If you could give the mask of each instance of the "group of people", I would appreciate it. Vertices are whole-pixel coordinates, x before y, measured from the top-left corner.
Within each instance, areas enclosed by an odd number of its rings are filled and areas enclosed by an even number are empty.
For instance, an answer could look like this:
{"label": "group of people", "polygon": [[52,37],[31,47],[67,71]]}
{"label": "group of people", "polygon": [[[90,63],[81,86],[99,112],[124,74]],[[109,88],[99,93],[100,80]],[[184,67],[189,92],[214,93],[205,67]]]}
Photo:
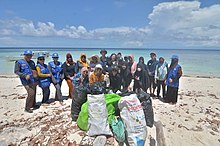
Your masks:
{"label": "group of people", "polygon": [[60,56],[56,53],[51,54],[53,60],[46,65],[44,55],[38,54],[36,66],[32,58],[33,54],[31,50],[24,50],[24,58],[16,61],[14,71],[20,78],[22,84],[27,91],[28,95],[26,99],[25,111],[32,113],[34,109],[39,107],[36,103],[36,86],[38,85],[42,88],[43,96],[42,103],[48,103],[50,94],[50,87],[51,83],[55,86],[56,90],[55,100],[62,101],[62,97],[61,88],[63,79],[65,79],[69,88],[69,98],[74,98],[74,88],[81,86],[89,89],[95,82],[101,82],[105,81],[107,84],[106,88],[108,88],[115,93],[119,91],[122,92],[127,92],[131,91],[138,92],[141,90],[147,92],[149,88],[151,97],[154,97],[155,90],[157,87],[157,97],[160,97],[160,91],[162,86],[162,97],[164,101],[175,104],[177,101],[179,82],[182,72],[181,66],[178,63],[179,58],[176,54],[171,57],[171,63],[169,67],[164,58],[160,57],[158,62],[155,51],[149,54],[151,58],[145,65],[144,57],[139,58],[138,62],[136,62],[133,55],[123,56],[120,52],[116,54],[114,53],[107,57],[107,51],[104,49],[100,51],[100,55],[93,55],[87,60],[86,54],[81,54],[78,60],[74,62],[72,55],[69,53],[66,54],[66,61],[63,63],[58,60]]}

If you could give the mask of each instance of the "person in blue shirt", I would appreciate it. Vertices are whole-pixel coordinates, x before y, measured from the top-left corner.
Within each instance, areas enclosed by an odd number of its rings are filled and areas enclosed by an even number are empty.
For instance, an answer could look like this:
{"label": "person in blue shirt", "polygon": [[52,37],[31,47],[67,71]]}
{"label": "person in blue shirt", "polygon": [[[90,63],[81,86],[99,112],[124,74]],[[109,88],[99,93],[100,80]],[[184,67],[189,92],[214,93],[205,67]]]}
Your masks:
{"label": "person in blue shirt", "polygon": [[60,101],[62,101],[61,84],[62,84],[63,77],[64,79],[63,74],[62,64],[59,60],[58,62],[59,57],[58,53],[53,53],[52,56],[53,61],[52,61],[48,63],[48,67],[50,71],[52,74],[53,79],[53,83],[56,89],[55,100]]}
{"label": "person in blue shirt", "polygon": [[153,97],[155,97],[154,93],[156,88],[155,79],[155,72],[156,66],[158,63],[158,61],[156,59],[156,54],[157,53],[154,52],[150,53],[150,55],[151,59],[148,61],[147,66],[148,71],[150,80],[150,88],[149,86],[150,91],[150,95]]}
{"label": "person in blue shirt", "polygon": [[176,55],[172,55],[171,59],[171,63],[168,70],[168,73],[166,81],[167,89],[167,93],[165,98],[164,101],[171,104],[175,104],[177,103],[178,93],[179,84],[179,80],[182,75],[182,69],[180,65],[178,64],[179,60],[179,57]]}
{"label": "person in blue shirt", "polygon": [[[38,108],[40,107],[37,105],[36,104],[36,94],[37,78],[36,69],[34,61],[31,60],[33,55],[32,51],[30,50],[25,50],[23,54],[24,55],[24,59],[17,60],[15,63],[14,73],[18,75],[20,78],[22,84],[26,90],[28,95],[27,95],[25,107],[25,111],[29,113],[33,113],[33,109]],[[35,73],[36,75],[33,74]]]}
{"label": "person in blue shirt", "polygon": [[47,65],[43,62],[45,62],[45,57],[42,55],[38,55],[36,70],[37,70],[39,78],[39,87],[41,87],[43,92],[43,96],[42,103],[49,103],[50,90],[51,78],[52,75],[49,70]]}

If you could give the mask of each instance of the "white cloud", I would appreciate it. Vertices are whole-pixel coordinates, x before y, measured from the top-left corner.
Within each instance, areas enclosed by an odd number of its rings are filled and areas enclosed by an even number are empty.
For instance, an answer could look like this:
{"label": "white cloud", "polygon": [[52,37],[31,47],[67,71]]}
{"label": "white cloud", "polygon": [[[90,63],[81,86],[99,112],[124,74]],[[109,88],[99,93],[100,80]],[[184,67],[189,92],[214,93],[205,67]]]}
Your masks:
{"label": "white cloud", "polygon": [[[96,41],[102,44],[108,44],[112,43],[119,44],[123,47],[136,47],[147,47],[151,46],[156,47],[160,47],[165,44],[170,46],[163,46],[166,47],[179,47],[177,46],[186,47],[220,47],[220,20],[220,5],[213,5],[209,7],[201,8],[201,3],[197,1],[178,1],[176,2],[167,2],[161,3],[154,7],[152,13],[147,16],[150,20],[149,24],[142,28],[138,28],[123,26],[116,27],[110,28],[98,28],[90,30],[83,26],[66,26],[62,28],[58,29],[53,22],[39,22],[35,23],[32,21],[20,18],[16,18],[11,20],[0,20],[0,37],[2,38],[7,37],[19,39],[19,37],[39,37],[50,38],[50,43],[53,37],[59,38],[79,40],[83,41],[84,40],[88,42]],[[116,1],[115,4],[121,3],[121,1]],[[34,45],[34,38],[33,43]]]}
{"label": "white cloud", "polygon": [[149,29],[150,29],[153,36],[161,39],[178,42],[179,43],[183,42],[182,45],[189,46],[220,46],[220,20],[220,9],[220,5],[214,5],[210,7],[202,8],[200,6],[201,3],[197,1],[188,2],[184,1],[179,1],[177,2],[171,2],[161,3],[153,8],[153,12],[149,16],[150,21],[149,25]]}

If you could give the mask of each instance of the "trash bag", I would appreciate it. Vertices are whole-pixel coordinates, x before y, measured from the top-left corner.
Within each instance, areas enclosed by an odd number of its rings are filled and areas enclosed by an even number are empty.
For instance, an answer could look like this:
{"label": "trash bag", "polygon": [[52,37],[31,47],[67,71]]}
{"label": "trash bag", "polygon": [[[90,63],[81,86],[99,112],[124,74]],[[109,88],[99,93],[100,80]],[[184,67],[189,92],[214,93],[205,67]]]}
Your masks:
{"label": "trash bag", "polygon": [[152,105],[152,101],[149,94],[143,91],[142,91],[136,95],[139,95],[137,96],[141,103],[144,113],[147,126],[152,127],[153,127],[154,119],[154,114]]}
{"label": "trash bag", "polygon": [[[108,122],[111,126],[111,123],[112,119],[115,119],[115,109],[114,104],[120,100],[121,96],[120,96],[116,94],[105,94],[105,99],[108,112]],[[89,127],[88,129],[88,101],[86,102],[82,105],[81,110],[78,117],[77,122],[78,127],[82,130],[87,131],[88,131]]]}
{"label": "trash bag", "polygon": [[126,134],[126,143],[128,143],[128,145],[137,146],[144,146],[145,141],[147,136],[147,129],[146,125],[145,116],[140,102],[138,99],[136,94],[131,94],[131,95],[123,97],[119,100],[118,105],[118,106],[120,110],[120,114],[123,122],[125,126]]}
{"label": "trash bag", "polygon": [[106,82],[96,82],[90,86],[90,93],[93,95],[97,95],[101,94],[106,93]]}
{"label": "trash bag", "polygon": [[81,109],[82,104],[86,102],[87,98],[87,88],[83,86],[79,86],[75,87],[75,88],[73,93],[74,97],[72,100],[71,111],[72,120],[75,121],[77,120],[79,113]]}
{"label": "trash bag", "polygon": [[114,119],[116,120],[112,120],[112,122],[111,126],[114,136],[119,143],[121,143],[125,141],[125,131],[124,124],[121,118],[116,119],[118,118]]}
{"label": "trash bag", "polygon": [[106,135],[112,135],[112,133],[109,126],[108,121],[108,112],[106,107],[106,103],[104,95],[105,94],[95,95],[88,94],[88,109],[89,117],[88,121],[89,127],[88,136]]}

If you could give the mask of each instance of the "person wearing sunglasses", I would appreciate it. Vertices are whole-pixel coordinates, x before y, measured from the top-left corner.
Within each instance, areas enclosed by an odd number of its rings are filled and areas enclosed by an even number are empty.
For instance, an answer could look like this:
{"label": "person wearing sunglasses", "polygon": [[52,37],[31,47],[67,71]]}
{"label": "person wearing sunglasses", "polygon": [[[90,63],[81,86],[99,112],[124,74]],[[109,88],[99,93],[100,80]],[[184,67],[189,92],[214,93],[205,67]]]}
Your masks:
{"label": "person wearing sunglasses", "polygon": [[33,113],[33,109],[39,108],[38,104],[37,106],[36,103],[36,93],[37,79],[34,77],[33,72],[34,70],[36,73],[36,69],[34,61],[31,60],[33,55],[32,51],[30,50],[25,50],[23,54],[25,58],[17,60],[15,63],[14,73],[19,76],[22,84],[26,90],[27,92],[27,96],[25,106],[25,111],[29,113]]}
{"label": "person wearing sunglasses", "polygon": [[62,75],[63,71],[62,66],[62,64],[59,60],[58,62],[59,57],[58,53],[53,53],[52,56],[53,61],[52,61],[48,63],[48,67],[50,71],[53,76],[54,81],[52,80],[53,83],[56,89],[55,98],[56,101],[62,101],[61,85],[62,83],[63,78]]}
{"label": "person wearing sunglasses", "polygon": [[47,65],[43,62],[45,62],[45,58],[44,55],[39,54],[37,60],[37,64],[36,69],[38,73],[39,79],[39,85],[42,89],[43,95],[42,103],[49,103],[50,89],[51,80],[51,76],[52,76],[49,70]]}

